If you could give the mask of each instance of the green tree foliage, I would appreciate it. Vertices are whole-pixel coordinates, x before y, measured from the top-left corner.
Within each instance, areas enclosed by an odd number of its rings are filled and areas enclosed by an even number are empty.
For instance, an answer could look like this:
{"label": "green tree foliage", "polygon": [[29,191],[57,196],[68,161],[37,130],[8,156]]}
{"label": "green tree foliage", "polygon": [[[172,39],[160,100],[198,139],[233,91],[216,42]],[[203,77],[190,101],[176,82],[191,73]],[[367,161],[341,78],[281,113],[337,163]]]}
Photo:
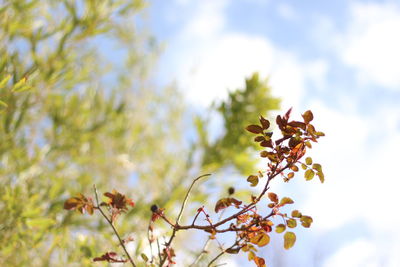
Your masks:
{"label": "green tree foliage", "polygon": [[223,134],[217,140],[210,142],[205,127],[206,123],[199,119],[197,125],[201,138],[202,144],[205,148],[203,162],[204,167],[210,169],[217,169],[225,165],[232,165],[238,169],[243,175],[253,171],[256,158],[252,155],[257,147],[251,139],[249,134],[244,134],[243,130],[248,124],[255,123],[252,120],[255,114],[267,115],[269,111],[278,109],[280,101],[271,95],[271,91],[266,81],[262,81],[257,73],[246,79],[245,88],[236,90],[230,93],[227,100],[217,105],[216,109],[223,118],[224,125]]}
{"label": "green tree foliage", "polygon": [[[112,231],[105,230],[104,235],[91,234],[107,229],[104,223],[97,223],[61,212],[66,197],[87,190],[95,183],[102,188],[128,188],[135,200],[144,203],[157,203],[172,210],[190,182],[189,173],[198,172],[204,167],[211,169],[231,164],[243,170],[251,166],[240,157],[228,161],[220,160],[241,150],[248,152],[251,144],[244,141],[238,128],[249,123],[243,120],[248,111],[266,115],[268,110],[276,107],[265,86],[255,76],[249,80],[244,91],[235,91],[218,109],[224,117],[226,132],[216,143],[184,143],[187,126],[183,125],[182,117],[186,108],[175,88],[155,88],[151,82],[152,63],[158,51],[157,45],[140,24],[142,11],[146,4],[143,0],[9,0],[0,2],[0,266],[92,266],[90,258],[107,245],[104,241],[112,239]],[[142,231],[148,227],[141,222],[151,214],[144,204],[126,214],[127,218],[120,226],[121,231]],[[197,151],[203,151],[203,158],[199,159],[192,156]],[[235,143],[236,138],[241,139],[239,150]],[[218,164],[210,168],[210,164],[214,159]],[[164,184],[162,192],[156,185]]]}

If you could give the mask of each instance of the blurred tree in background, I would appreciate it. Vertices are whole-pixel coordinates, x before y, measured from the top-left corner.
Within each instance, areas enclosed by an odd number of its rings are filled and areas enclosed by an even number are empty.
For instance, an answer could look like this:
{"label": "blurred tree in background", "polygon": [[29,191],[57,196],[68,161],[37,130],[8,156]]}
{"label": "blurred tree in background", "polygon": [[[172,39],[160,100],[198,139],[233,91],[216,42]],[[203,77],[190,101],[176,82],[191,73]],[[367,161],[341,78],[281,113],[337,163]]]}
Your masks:
{"label": "blurred tree in background", "polygon": [[[212,171],[229,165],[243,172],[251,170],[255,163],[247,160],[253,155],[251,142],[242,129],[251,122],[246,121],[247,113],[267,115],[269,110],[278,108],[279,101],[271,97],[268,87],[255,75],[247,80],[245,89],[231,92],[227,101],[216,106],[224,121],[224,133],[213,142],[209,140],[207,129],[208,121],[199,115],[196,121],[198,137],[194,143],[187,141],[188,126],[183,117],[189,110],[183,103],[179,93],[174,87],[156,88],[151,83],[153,62],[158,52],[157,44],[144,28],[142,15],[146,3],[142,0],[8,0],[0,2],[0,238],[0,266],[92,266],[90,259],[107,246],[106,240],[114,238],[104,223],[95,224],[82,217],[75,217],[61,209],[67,196],[90,190],[95,182],[98,188],[122,188],[136,200],[137,205],[120,226],[121,232],[145,233],[147,225],[143,224],[150,215],[149,204],[155,202],[172,210],[194,176],[206,169]],[[141,246],[140,237],[135,237],[137,249]],[[205,197],[206,191],[198,194],[200,199]],[[94,231],[105,235],[94,235]]]}

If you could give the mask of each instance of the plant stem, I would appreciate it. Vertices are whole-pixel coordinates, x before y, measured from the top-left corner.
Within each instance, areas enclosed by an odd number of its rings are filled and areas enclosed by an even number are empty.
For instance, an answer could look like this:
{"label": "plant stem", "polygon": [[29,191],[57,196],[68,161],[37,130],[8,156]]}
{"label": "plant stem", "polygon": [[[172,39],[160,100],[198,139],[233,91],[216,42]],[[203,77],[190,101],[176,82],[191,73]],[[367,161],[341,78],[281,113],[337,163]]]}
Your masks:
{"label": "plant stem", "polygon": [[119,242],[123,249],[132,266],[135,267],[136,267],[136,265],[133,260],[129,254],[123,241],[117,230],[113,224],[113,223],[104,212],[101,208],[99,204],[97,189],[95,185],[93,185],[96,201],[97,208],[106,220],[113,230],[119,241]]}

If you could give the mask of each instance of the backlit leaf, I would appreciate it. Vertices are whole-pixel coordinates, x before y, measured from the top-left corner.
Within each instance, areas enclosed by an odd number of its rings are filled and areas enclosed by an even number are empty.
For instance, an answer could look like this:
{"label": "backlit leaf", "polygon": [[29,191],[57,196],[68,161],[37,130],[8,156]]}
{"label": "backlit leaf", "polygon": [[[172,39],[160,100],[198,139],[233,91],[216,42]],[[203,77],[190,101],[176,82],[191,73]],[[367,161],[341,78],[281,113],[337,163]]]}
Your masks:
{"label": "backlit leaf", "polygon": [[270,200],[275,203],[278,203],[279,199],[277,195],[274,193],[273,192],[269,192],[267,195]]}
{"label": "backlit leaf", "polygon": [[3,88],[5,86],[12,76],[9,74],[5,76],[0,82],[0,88]]}
{"label": "backlit leaf", "polygon": [[257,267],[266,267],[265,260],[262,258],[256,256],[254,259],[253,259]]}
{"label": "backlit leaf", "polygon": [[312,166],[313,169],[317,171],[321,171],[322,170],[322,166],[320,164],[316,163],[315,162]]}
{"label": "backlit leaf", "polygon": [[258,176],[254,175],[250,175],[247,179],[248,182],[250,182],[252,187],[258,186],[257,185],[259,181],[259,180]]}
{"label": "backlit leaf", "polygon": [[324,179],[325,181],[324,176],[324,175],[322,171],[318,172],[317,171],[317,176],[318,176],[322,184],[323,182],[324,184]]}
{"label": "backlit leaf", "polygon": [[294,165],[290,167],[291,170],[295,172],[297,172],[299,170],[298,166]]}
{"label": "backlit leaf", "polygon": [[288,204],[293,204],[294,202],[291,198],[287,197],[283,197],[280,202],[279,205],[282,206]]}
{"label": "backlit leaf", "polygon": [[299,218],[302,216],[301,212],[300,212],[297,210],[293,210],[291,214],[292,217]]}
{"label": "backlit leaf", "polygon": [[277,233],[281,233],[285,231],[286,230],[286,226],[284,224],[280,224],[275,227],[275,230]]}
{"label": "backlit leaf", "polygon": [[284,248],[286,249],[290,249],[295,244],[296,240],[296,235],[292,232],[286,232],[284,236]]}
{"label": "backlit leaf", "polygon": [[308,228],[312,225],[311,224],[313,221],[312,217],[303,215],[300,219],[300,221],[303,227]]}
{"label": "backlit leaf", "polygon": [[315,174],[313,170],[312,169],[308,169],[304,174],[304,176],[307,181],[313,179],[313,178]]}
{"label": "backlit leaf", "polygon": [[311,121],[313,120],[313,113],[309,110],[305,112],[302,116],[304,120],[305,123],[307,124]]}
{"label": "backlit leaf", "polygon": [[295,228],[297,225],[297,223],[295,219],[289,219],[285,222],[287,222],[287,226],[290,228]]}
{"label": "backlit leaf", "polygon": [[141,254],[141,258],[146,262],[149,260],[146,254],[142,253]]}
{"label": "backlit leaf", "polygon": [[269,235],[268,235],[264,233],[263,234],[262,232],[261,237],[258,242],[257,245],[260,247],[262,247],[266,245],[270,242],[270,238]]}
{"label": "backlit leaf", "polygon": [[312,163],[312,158],[311,157],[307,157],[305,160],[307,165],[311,165]]}

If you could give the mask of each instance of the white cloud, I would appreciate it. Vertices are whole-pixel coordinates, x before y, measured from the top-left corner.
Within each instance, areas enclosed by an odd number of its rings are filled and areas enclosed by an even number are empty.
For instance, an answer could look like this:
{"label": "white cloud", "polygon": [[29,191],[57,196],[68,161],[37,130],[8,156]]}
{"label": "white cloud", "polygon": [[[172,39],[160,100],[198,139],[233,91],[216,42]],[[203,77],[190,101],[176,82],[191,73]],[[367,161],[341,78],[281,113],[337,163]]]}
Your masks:
{"label": "white cloud", "polygon": [[189,21],[183,29],[180,36],[184,39],[187,38],[185,41],[194,41],[193,38],[208,38],[213,35],[222,30],[225,25],[225,17],[223,11],[229,2],[228,0],[212,1],[214,0],[205,0],[201,1],[192,1],[192,4],[196,7],[194,13],[190,15]]}
{"label": "white cloud", "polygon": [[283,18],[287,20],[293,20],[297,19],[298,16],[296,12],[292,6],[287,3],[279,3],[277,7],[277,11],[279,15]]}
{"label": "white cloud", "polygon": [[345,63],[355,68],[358,72],[358,79],[361,83],[372,82],[380,86],[400,90],[400,77],[399,73],[400,67],[400,36],[399,32],[400,26],[400,6],[389,3],[385,4],[371,3],[356,3],[351,6],[351,15],[349,25],[345,33],[339,35],[339,44],[337,48],[337,53]]}
{"label": "white cloud", "polygon": [[382,266],[379,261],[377,254],[377,250],[376,245],[372,242],[368,241],[364,239],[360,239],[343,247],[336,253],[327,259],[323,265],[325,267],[335,267],[339,266],[344,267],[375,267]]}
{"label": "white cloud", "polygon": [[[224,34],[209,42],[213,45],[207,44],[195,52],[196,56],[192,57],[191,61],[182,62],[181,69],[182,73],[178,76],[184,78],[181,79],[182,87],[186,89],[187,96],[191,101],[199,103],[203,105],[207,105],[214,99],[221,99],[225,98],[229,89],[233,90],[244,86],[244,78],[249,76],[254,72],[258,71],[264,77],[270,76],[270,84],[275,95],[283,97],[283,100],[291,105],[295,105],[299,102],[303,89],[304,80],[302,67],[295,57],[289,53],[280,50],[275,47],[267,40],[263,38],[241,34]],[[192,54],[185,57],[189,59]]]}
{"label": "white cloud", "polygon": [[230,1],[191,1],[194,11],[188,18],[187,22],[175,39],[170,42],[170,47],[174,47],[174,50],[168,51],[167,59],[170,71],[169,77],[176,77],[179,87],[183,89],[186,96],[192,103],[207,107],[215,99],[221,100],[227,96],[228,89],[233,90],[244,87],[244,78],[255,72],[259,72],[262,78],[270,78],[269,82],[275,95],[283,99],[283,110],[293,106],[299,106],[305,90],[305,84],[307,80],[317,84],[321,83],[328,67],[326,61],[319,59],[307,62],[301,62],[293,53],[280,49],[265,37],[230,31],[226,29],[226,22],[225,11]]}

